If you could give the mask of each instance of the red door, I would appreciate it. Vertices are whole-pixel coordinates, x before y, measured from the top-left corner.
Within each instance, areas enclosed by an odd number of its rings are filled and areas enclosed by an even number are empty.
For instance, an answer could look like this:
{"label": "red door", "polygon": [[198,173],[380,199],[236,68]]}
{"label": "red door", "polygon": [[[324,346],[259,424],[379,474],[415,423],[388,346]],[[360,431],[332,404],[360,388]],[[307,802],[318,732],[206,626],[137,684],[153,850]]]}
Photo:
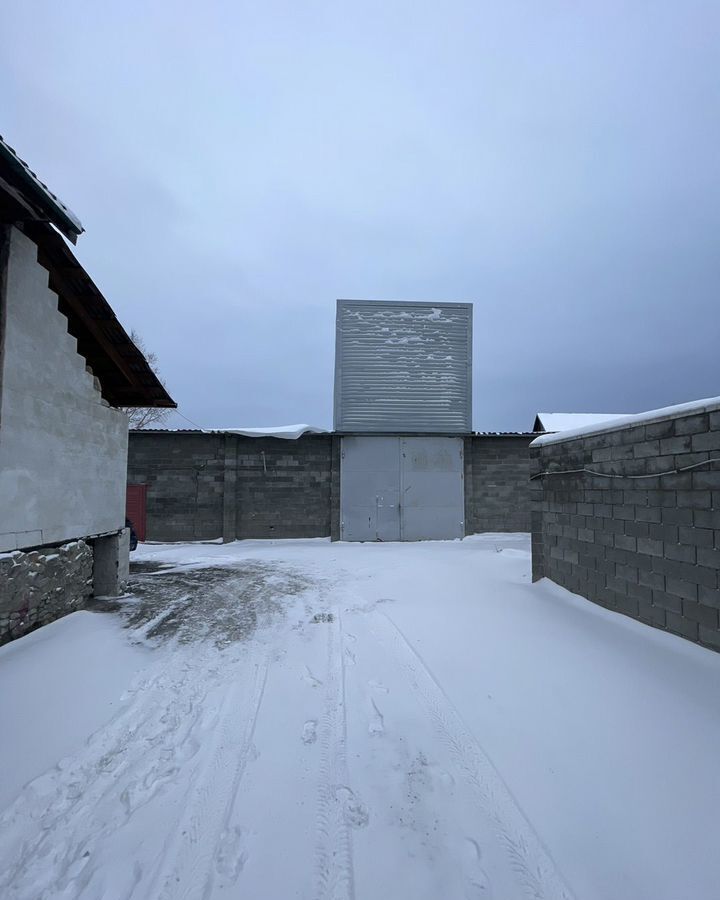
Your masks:
{"label": "red door", "polygon": [[146,537],[146,510],[147,484],[128,484],[126,496],[126,517],[132,522],[139,541],[145,541]]}

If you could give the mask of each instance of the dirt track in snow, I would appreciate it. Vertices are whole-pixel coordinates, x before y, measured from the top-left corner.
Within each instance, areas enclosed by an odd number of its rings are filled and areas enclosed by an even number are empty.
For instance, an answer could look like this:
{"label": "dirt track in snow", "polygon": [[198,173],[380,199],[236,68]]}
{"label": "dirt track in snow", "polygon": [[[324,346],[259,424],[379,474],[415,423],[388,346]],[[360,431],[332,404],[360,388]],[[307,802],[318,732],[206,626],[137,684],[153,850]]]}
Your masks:
{"label": "dirt track in snow", "polygon": [[273,562],[244,561],[234,565],[191,567],[146,563],[135,567],[132,598],[104,609],[122,623],[129,639],[150,647],[150,660],[139,681],[127,689],[120,713],[73,756],[33,782],[0,819],[0,830],[9,837],[2,852],[1,896],[11,898],[125,898],[306,897],[314,900],[382,897],[473,898],[568,898],[572,895],[533,828],[432,674],[392,620],[392,598],[354,596],[352,579],[337,571],[330,576]]}

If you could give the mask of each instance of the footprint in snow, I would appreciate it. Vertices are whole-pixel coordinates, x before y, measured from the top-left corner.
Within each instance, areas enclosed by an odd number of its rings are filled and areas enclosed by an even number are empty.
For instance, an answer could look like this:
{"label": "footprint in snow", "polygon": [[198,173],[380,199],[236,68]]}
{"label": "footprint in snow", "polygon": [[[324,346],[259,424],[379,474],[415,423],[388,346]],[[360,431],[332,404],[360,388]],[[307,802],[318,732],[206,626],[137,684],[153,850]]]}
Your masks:
{"label": "footprint in snow", "polygon": [[235,881],[247,862],[248,854],[242,847],[242,830],[238,825],[224,830],[220,837],[216,853],[215,866],[218,874],[231,880]]}
{"label": "footprint in snow", "polygon": [[353,828],[362,828],[367,826],[369,821],[369,814],[367,809],[350,788],[343,786],[338,786],[335,791],[336,799],[343,805],[343,816],[347,824]]}
{"label": "footprint in snow", "polygon": [[390,690],[381,682],[377,680],[368,680],[368,686],[372,689],[381,693],[388,694]]}
{"label": "footprint in snow", "polygon": [[311,744],[315,742],[317,738],[317,720],[307,720],[303,726],[302,739],[305,744]]}
{"label": "footprint in snow", "polygon": [[384,732],[384,717],[373,699],[370,699],[370,720],[368,726],[368,730],[371,735],[382,735]]}
{"label": "footprint in snow", "polygon": [[463,843],[463,850],[465,877],[465,887],[464,891],[466,900],[489,900],[492,896],[491,885],[488,877],[481,865],[482,852],[480,846],[476,840],[470,837],[466,837]]}
{"label": "footprint in snow", "polygon": [[303,678],[313,687],[318,687],[323,684],[322,680],[316,677],[312,672],[306,664],[305,671]]}

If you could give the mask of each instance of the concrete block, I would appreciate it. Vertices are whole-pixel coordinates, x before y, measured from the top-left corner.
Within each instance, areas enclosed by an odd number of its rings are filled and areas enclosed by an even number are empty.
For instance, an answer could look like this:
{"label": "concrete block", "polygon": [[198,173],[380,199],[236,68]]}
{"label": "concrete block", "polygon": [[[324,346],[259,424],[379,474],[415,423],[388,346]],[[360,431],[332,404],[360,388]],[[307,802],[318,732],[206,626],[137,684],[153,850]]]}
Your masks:
{"label": "concrete block", "polygon": [[638,580],[640,584],[657,590],[664,591],[665,587],[665,578],[664,574],[642,568],[638,568]]}
{"label": "concrete block", "polygon": [[617,548],[633,552],[637,550],[637,540],[634,536],[623,534],[618,534],[609,537],[614,537],[614,546]]}
{"label": "concrete block", "polygon": [[692,449],[691,435],[682,435],[673,437],[665,438],[660,440],[660,455],[667,455],[688,452]]}
{"label": "concrete block", "polygon": [[697,469],[692,474],[692,489],[698,491],[716,491],[720,490],[720,471],[707,469],[708,470]]}
{"label": "concrete block", "polygon": [[672,577],[666,577],[666,589],[667,593],[674,595],[684,600],[697,600],[698,594],[698,588],[697,584],[685,581]]}
{"label": "concrete block", "polygon": [[661,509],[656,507],[635,506],[635,520],[641,522],[660,523],[662,518]]}
{"label": "concrete block", "polygon": [[692,445],[691,449],[694,451],[720,451],[720,432],[716,431],[700,434],[694,434],[692,437]]}
{"label": "concrete block", "polygon": [[682,525],[678,528],[678,539],[680,543],[691,545],[698,547],[712,548],[714,543],[714,538],[715,532],[711,529],[705,529]]}
{"label": "concrete block", "polygon": [[[666,508],[662,509],[661,520],[663,524],[684,525],[689,526],[693,524],[693,510],[689,508],[682,508],[674,507],[672,508]],[[674,503],[676,499],[672,494]]]}
{"label": "concrete block", "polygon": [[700,624],[699,629],[699,642],[711,649],[716,650],[720,650],[720,631]]}
{"label": "concrete block", "polygon": [[717,570],[720,569],[720,549],[712,549],[705,547],[699,547],[697,550],[697,562],[699,566],[703,566]]}
{"label": "concrete block", "polygon": [[703,604],[720,610],[720,588],[711,588],[703,586],[698,586],[698,601]]}
{"label": "concrete block", "polygon": [[666,611],[671,611],[681,615],[682,609],[682,599],[674,594],[670,594],[661,590],[652,590],[652,601],[654,605]]}
{"label": "concrete block", "polygon": [[682,608],[683,615],[688,619],[713,629],[717,629],[719,624],[717,609],[705,606],[699,603],[691,601],[683,601]]}
{"label": "concrete block", "polygon": [[664,546],[663,542],[659,540],[654,540],[650,538],[641,537],[637,539],[637,549],[639,553],[659,557],[663,556]]}
{"label": "concrete block", "polygon": [[93,593],[95,597],[105,596],[111,597],[120,595],[124,589],[122,576],[129,566],[122,557],[127,550],[127,528],[121,533],[95,539],[93,551]]}
{"label": "concrete block", "polygon": [[709,413],[702,413],[677,419],[675,423],[675,431],[676,435],[692,435],[702,433],[709,430]]}
{"label": "concrete block", "polygon": [[688,491],[677,491],[677,502],[679,507],[698,509],[711,508],[711,495],[709,491],[705,490],[690,490]]}
{"label": "concrete block", "polygon": [[691,640],[697,642],[698,638],[698,623],[687,619],[681,615],[667,610],[666,615],[666,628],[673,633]]}
{"label": "concrete block", "polygon": [[665,558],[694,564],[696,563],[696,548],[692,545],[685,545],[677,543],[664,542],[664,554]]}
{"label": "concrete block", "polygon": [[720,503],[715,509],[694,509],[692,512],[692,523],[695,527],[702,528],[707,528],[716,530],[720,530]]}
{"label": "concrete block", "polygon": [[643,599],[638,599],[638,616],[639,620],[654,627],[665,628],[666,624],[666,611]]}
{"label": "concrete block", "polygon": [[645,429],[646,435],[646,439],[657,438],[667,438],[674,435],[676,422],[674,419],[669,419],[663,421],[646,424]]}

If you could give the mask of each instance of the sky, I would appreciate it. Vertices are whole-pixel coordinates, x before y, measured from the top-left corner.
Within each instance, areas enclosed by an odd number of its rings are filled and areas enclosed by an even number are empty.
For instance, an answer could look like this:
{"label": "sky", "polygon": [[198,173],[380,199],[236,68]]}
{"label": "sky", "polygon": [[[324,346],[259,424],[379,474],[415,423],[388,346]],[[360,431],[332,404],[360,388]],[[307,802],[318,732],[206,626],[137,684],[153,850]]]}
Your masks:
{"label": "sky", "polygon": [[304,422],[331,428],[336,298],[472,301],[474,305],[474,430],[529,430],[537,411],[635,412],[720,394],[720,3],[689,0],[560,0],[297,2],[226,2],[29,0],[4,6],[0,28],[0,132],[85,225],[75,252],[128,330],[135,329],[158,358],[162,375],[185,420],[174,413],[169,425],[212,427],[260,426]]}

